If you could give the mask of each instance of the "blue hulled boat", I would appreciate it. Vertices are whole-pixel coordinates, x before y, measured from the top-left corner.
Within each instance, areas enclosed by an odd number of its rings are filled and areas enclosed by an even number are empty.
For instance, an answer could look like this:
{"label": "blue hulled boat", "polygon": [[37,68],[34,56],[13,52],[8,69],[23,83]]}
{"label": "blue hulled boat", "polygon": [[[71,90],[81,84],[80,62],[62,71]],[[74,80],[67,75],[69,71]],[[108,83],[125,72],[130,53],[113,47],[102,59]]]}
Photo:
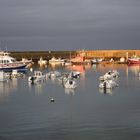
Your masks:
{"label": "blue hulled boat", "polygon": [[20,61],[16,61],[16,59],[10,56],[9,57],[9,53],[1,51],[0,54],[0,70],[7,71],[11,71],[15,69],[22,69],[26,68],[27,64],[24,63]]}

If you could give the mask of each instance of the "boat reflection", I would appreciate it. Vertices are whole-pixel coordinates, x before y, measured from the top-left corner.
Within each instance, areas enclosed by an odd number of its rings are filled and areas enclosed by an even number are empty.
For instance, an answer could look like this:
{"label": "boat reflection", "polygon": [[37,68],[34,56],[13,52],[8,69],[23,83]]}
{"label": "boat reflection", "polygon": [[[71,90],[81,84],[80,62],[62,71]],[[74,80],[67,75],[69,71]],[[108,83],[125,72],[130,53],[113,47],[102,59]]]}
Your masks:
{"label": "boat reflection", "polygon": [[92,66],[93,70],[95,70],[96,72],[97,68],[97,64],[93,64]]}
{"label": "boat reflection", "polygon": [[52,70],[57,70],[62,68],[62,65],[60,64],[49,64],[48,67]]}
{"label": "boat reflection", "polygon": [[99,93],[106,94],[113,95],[113,90],[111,89],[105,89],[107,88],[103,89],[99,88]]}
{"label": "boat reflection", "polygon": [[10,93],[16,91],[18,86],[18,83],[17,78],[12,78],[12,79],[5,82],[0,82],[0,99],[2,97],[9,96]]}
{"label": "boat reflection", "polygon": [[42,93],[44,89],[43,88],[45,81],[42,80],[42,81],[32,84],[31,82],[28,82],[29,89],[32,93],[33,90],[35,94],[41,94]]}
{"label": "boat reflection", "polygon": [[84,68],[88,68],[83,65],[69,65],[71,66],[67,66],[66,68],[71,71],[79,71],[80,73],[81,80],[82,78],[84,81],[85,77],[85,71],[86,69]]}
{"label": "boat reflection", "polygon": [[0,98],[6,96],[10,95],[9,94],[9,90],[10,92],[9,87],[9,83],[7,82],[0,82]]}
{"label": "boat reflection", "polygon": [[133,74],[138,75],[140,71],[140,65],[138,64],[134,64],[132,65],[128,65],[129,71],[131,71]]}
{"label": "boat reflection", "polygon": [[65,92],[66,94],[71,95],[75,95],[75,89],[67,89],[66,87]]}
{"label": "boat reflection", "polygon": [[69,65],[71,66],[67,66],[67,70],[68,69],[72,71],[79,71],[82,75],[85,71],[85,69],[84,65]]}
{"label": "boat reflection", "polygon": [[46,65],[42,64],[44,65],[39,65],[39,69],[43,70],[43,69],[47,68],[47,65],[45,64]]}

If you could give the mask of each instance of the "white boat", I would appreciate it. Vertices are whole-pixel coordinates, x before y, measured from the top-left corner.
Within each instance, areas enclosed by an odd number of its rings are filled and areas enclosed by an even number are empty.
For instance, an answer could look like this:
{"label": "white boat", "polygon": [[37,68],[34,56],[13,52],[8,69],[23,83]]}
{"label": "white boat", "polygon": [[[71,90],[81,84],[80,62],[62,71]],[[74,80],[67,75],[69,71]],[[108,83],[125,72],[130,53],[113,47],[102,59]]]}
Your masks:
{"label": "white boat", "polygon": [[78,86],[77,85],[76,81],[75,81],[71,79],[67,79],[67,81],[63,83],[64,87],[70,89],[74,89]]}
{"label": "white boat", "polygon": [[10,56],[9,57],[9,53],[1,51],[0,54],[0,70],[2,70],[7,71],[5,70],[10,71],[14,69],[24,69],[27,65],[28,64],[24,64],[24,63],[20,61],[16,61],[16,59]]}
{"label": "white boat", "polygon": [[60,58],[56,59],[58,58],[53,57],[49,60],[49,64],[64,64],[65,60]]}
{"label": "white boat", "polygon": [[108,73],[107,73],[102,76],[100,76],[99,80],[102,81],[109,80],[113,79],[113,77],[110,72]]}
{"label": "white boat", "polygon": [[44,60],[41,56],[38,62],[38,64],[42,66],[42,65],[46,65],[47,64],[47,60]]}
{"label": "white boat", "polygon": [[114,79],[115,78],[119,77],[119,72],[116,70],[111,70],[113,71],[109,71],[102,76],[100,76],[99,80],[101,81]]}
{"label": "white boat", "polygon": [[45,74],[44,74],[40,71],[34,71],[34,75],[33,76],[29,76],[28,78],[28,82],[34,83],[44,81],[46,78]]}
{"label": "white boat", "polygon": [[51,71],[46,74],[46,78],[54,79],[61,76],[61,73],[57,71]]}
{"label": "white boat", "polygon": [[33,63],[32,59],[28,60],[30,59],[22,58],[23,59],[19,62],[23,62],[21,63],[28,65],[26,66],[31,66]]}
{"label": "white boat", "polygon": [[59,82],[60,83],[63,85],[64,85],[64,82],[65,84],[68,78],[69,74],[65,74],[63,75],[62,75],[58,77],[57,78],[57,79]]}
{"label": "white boat", "polygon": [[118,76],[120,75],[119,72],[117,70],[112,70],[112,73],[111,73],[114,78],[120,77]]}
{"label": "white boat", "polygon": [[104,60],[101,58],[95,58],[91,60],[91,64],[98,64]]}

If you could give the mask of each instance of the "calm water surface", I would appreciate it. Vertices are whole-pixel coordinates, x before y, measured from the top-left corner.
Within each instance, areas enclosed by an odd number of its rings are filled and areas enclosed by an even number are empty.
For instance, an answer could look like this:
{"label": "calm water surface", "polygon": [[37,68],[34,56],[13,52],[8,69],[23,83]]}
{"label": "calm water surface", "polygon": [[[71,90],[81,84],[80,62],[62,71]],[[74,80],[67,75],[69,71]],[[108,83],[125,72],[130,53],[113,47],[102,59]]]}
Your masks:
{"label": "calm water surface", "polygon": [[[62,67],[52,67],[41,69],[44,73],[54,69],[60,71],[80,70],[82,73],[81,77],[78,81],[78,87],[74,90],[68,90],[64,89],[60,83],[56,80],[47,79],[46,82],[33,85],[30,85],[27,80],[30,72],[27,72],[23,78],[15,78],[6,83],[0,83],[0,140],[77,140],[140,140],[140,80],[138,74],[140,67],[138,66],[133,66],[129,67],[126,65],[94,65],[92,66],[89,65],[85,66],[75,66],[70,68]],[[119,86],[111,91],[102,91],[98,89],[99,82],[98,78],[110,69],[117,69],[120,74],[118,81]],[[54,103],[50,102],[51,97],[55,99]],[[35,69],[40,69],[39,67],[35,67]]]}

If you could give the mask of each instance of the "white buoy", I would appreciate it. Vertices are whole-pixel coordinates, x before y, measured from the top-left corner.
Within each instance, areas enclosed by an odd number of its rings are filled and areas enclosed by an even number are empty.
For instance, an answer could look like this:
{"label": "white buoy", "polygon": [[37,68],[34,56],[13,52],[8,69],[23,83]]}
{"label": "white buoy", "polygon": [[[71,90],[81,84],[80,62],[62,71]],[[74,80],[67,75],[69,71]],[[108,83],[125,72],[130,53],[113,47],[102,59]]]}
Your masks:
{"label": "white buoy", "polygon": [[51,98],[50,101],[53,102],[55,101],[54,98]]}

